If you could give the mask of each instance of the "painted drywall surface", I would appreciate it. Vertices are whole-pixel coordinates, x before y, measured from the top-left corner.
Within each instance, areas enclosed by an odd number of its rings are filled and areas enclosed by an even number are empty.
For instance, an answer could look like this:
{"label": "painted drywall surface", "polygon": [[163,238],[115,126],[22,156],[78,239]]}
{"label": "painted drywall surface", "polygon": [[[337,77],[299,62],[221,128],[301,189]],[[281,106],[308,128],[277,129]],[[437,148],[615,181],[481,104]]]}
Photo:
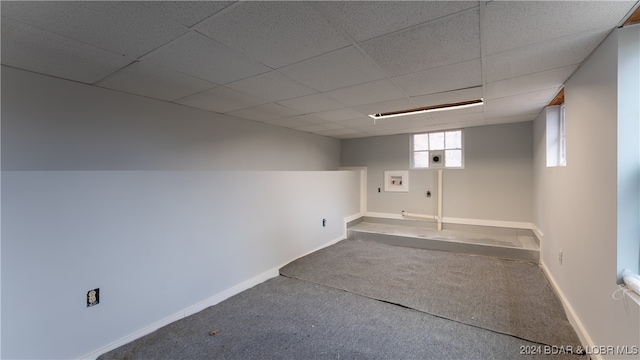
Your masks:
{"label": "painted drywall surface", "polygon": [[[48,171],[11,172],[3,172],[2,235],[2,312],[3,358],[77,358],[286,262],[342,236],[344,229],[343,217],[359,212],[359,173],[349,171],[323,172],[252,172]],[[86,308],[86,292],[100,287],[101,304]],[[321,226],[323,217],[327,220],[326,227]]]}
{"label": "painted drywall surface", "polygon": [[[532,130],[531,122],[468,128],[464,130],[465,169],[445,169],[443,176],[444,217],[502,221],[531,222],[532,212],[532,163],[533,159]],[[409,193],[384,193],[383,174],[385,170],[409,170],[410,148],[410,134],[370,138],[342,140],[341,166],[368,166],[368,212],[399,214],[402,210],[419,213],[435,214],[437,205],[437,170],[410,170],[409,175]],[[431,198],[426,197],[427,189],[433,193]]]}
{"label": "painted drywall surface", "polygon": [[2,170],[269,170],[334,170],[339,167],[340,141],[335,139],[314,135],[155,100],[40,75],[2,66],[2,126],[8,130],[2,132]]}
{"label": "painted drywall surface", "polygon": [[[359,212],[359,172],[327,171],[339,166],[339,141],[237,119],[2,67],[2,199],[1,210],[2,358],[79,358],[127,336],[341,237],[344,230],[343,217]],[[100,287],[101,304],[86,309],[86,292]]]}
{"label": "painted drywall surface", "polygon": [[[534,186],[534,224],[544,235],[541,244],[541,260],[558,286],[580,322],[593,346],[640,346],[640,320],[637,306],[612,299],[611,295],[616,290],[617,186],[617,49],[618,37],[615,31],[600,46],[583,66],[565,84],[567,151],[567,166],[546,168],[545,119],[544,113],[535,120],[534,141],[535,145]],[[558,250],[563,250],[563,261],[561,265],[558,259]]]}

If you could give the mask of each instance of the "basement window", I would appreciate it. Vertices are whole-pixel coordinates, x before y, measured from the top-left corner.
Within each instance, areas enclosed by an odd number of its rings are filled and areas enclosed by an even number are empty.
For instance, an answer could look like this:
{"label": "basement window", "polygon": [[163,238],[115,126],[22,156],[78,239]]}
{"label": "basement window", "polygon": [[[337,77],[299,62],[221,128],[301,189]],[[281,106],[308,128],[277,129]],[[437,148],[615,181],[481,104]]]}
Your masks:
{"label": "basement window", "polygon": [[547,167],[561,167],[566,166],[567,162],[566,153],[565,107],[564,104],[554,107],[550,107],[547,113],[546,136],[547,148]]}
{"label": "basement window", "polygon": [[463,144],[463,134],[462,130],[455,130],[451,131],[447,131],[413,134],[411,144],[411,168],[417,169],[436,168],[462,168],[464,163]]}

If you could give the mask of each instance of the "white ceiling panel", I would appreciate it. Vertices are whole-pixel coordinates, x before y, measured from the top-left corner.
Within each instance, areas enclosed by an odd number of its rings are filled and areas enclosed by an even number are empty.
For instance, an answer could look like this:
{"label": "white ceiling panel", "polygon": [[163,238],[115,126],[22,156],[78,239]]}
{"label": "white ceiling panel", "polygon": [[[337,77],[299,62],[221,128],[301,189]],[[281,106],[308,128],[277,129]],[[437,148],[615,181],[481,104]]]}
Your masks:
{"label": "white ceiling panel", "polygon": [[488,118],[487,121],[487,125],[491,125],[502,124],[510,123],[523,122],[530,121],[534,120],[537,116],[539,114],[532,114],[530,115],[517,116],[513,116],[502,118]]}
{"label": "white ceiling panel", "polygon": [[517,116],[534,114],[538,114],[543,108],[557,93],[559,89],[547,89],[543,90],[512,96],[495,99],[485,99],[485,115],[487,119],[494,118],[498,118],[512,116]]}
{"label": "white ceiling panel", "polygon": [[[413,132],[418,130],[472,126],[532,119],[553,98],[562,84],[634,6],[635,1],[354,1],[332,2],[300,1],[129,1],[2,1],[2,63],[12,67],[127,92],[246,119],[341,138]],[[367,115],[474,99],[485,97],[485,107],[404,117],[392,122],[380,121],[377,127]]]}
{"label": "white ceiling panel", "polygon": [[326,92],[324,94],[340,102],[350,106],[354,106],[403,98],[405,96],[391,81],[384,79],[344,88]]}
{"label": "white ceiling panel", "polygon": [[428,113],[431,118],[435,119],[458,118],[464,115],[473,114],[478,114],[483,117],[484,109],[484,105],[479,105],[477,106],[469,107],[457,109],[451,109],[443,111],[436,111]]}
{"label": "white ceiling panel", "polygon": [[296,98],[277,102],[279,104],[294,109],[306,114],[337,109],[346,107],[340,102],[321,94],[311,94],[313,95],[304,96]]}
{"label": "white ceiling panel", "polygon": [[265,122],[282,118],[290,117],[298,115],[301,115],[301,112],[275,103],[269,103],[230,112],[226,114],[256,121]]}
{"label": "white ceiling panel", "polygon": [[2,54],[2,64],[62,78],[91,84],[105,77],[132,62],[131,58],[60,36],[8,18],[2,17],[1,26]]}
{"label": "white ceiling panel", "polygon": [[352,37],[359,42],[426,22],[430,21],[474,7],[478,6],[477,1],[425,1],[405,2],[383,1],[370,2],[354,1],[347,1],[343,2],[317,2],[322,11],[339,24]]}
{"label": "white ceiling panel", "polygon": [[269,121],[268,123],[273,125],[285,127],[290,128],[297,128],[305,126],[326,123],[326,121],[314,117],[309,115],[299,115],[299,116],[277,119],[278,120]]}
{"label": "white ceiling panel", "polygon": [[250,95],[246,94],[221,86],[203,92],[186,97],[176,101],[177,103],[202,109],[223,113],[231,112],[237,110],[267,103],[269,101]]}
{"label": "white ceiling panel", "polygon": [[141,5],[154,11],[158,14],[169,18],[185,26],[190,27],[194,25],[225,8],[234,3],[234,1],[142,1]]}
{"label": "white ceiling panel", "polygon": [[196,32],[190,32],[143,57],[142,61],[147,61],[219,84],[224,84],[270,71],[271,69],[248,57],[224,45]]}
{"label": "white ceiling panel", "polygon": [[360,131],[348,128],[341,128],[339,129],[330,130],[322,131],[316,131],[315,133],[320,135],[341,138],[340,136],[346,136],[360,134],[362,133]]}
{"label": "white ceiling panel", "polygon": [[469,115],[460,117],[455,119],[448,119],[449,121],[439,123],[428,126],[418,127],[411,129],[413,133],[427,132],[449,130],[471,127],[487,125],[485,119],[477,114],[469,114]]}
{"label": "white ceiling panel", "polygon": [[565,67],[522,76],[488,83],[486,92],[485,99],[492,99],[532,92],[534,91],[552,88],[558,90],[570,76],[577,69],[577,65],[571,65]]}
{"label": "white ceiling panel", "polygon": [[426,107],[441,104],[445,104],[465,101],[469,100],[478,99],[483,97],[483,92],[482,87],[471,88],[451,91],[414,97],[410,99],[419,107]]}
{"label": "white ceiling panel", "polygon": [[341,109],[331,110],[327,111],[319,112],[311,114],[313,116],[329,121],[340,121],[358,118],[364,115],[350,108],[343,108]]}
{"label": "white ceiling panel", "polygon": [[374,121],[375,120],[370,117],[366,116],[363,117],[340,121],[336,122],[339,124],[350,128],[359,128],[374,125]]}
{"label": "white ceiling panel", "polygon": [[361,113],[365,115],[403,110],[412,109],[417,107],[413,102],[407,99],[403,98],[397,100],[385,101],[357,106],[352,107],[352,109]]}
{"label": "white ceiling panel", "polygon": [[147,63],[134,63],[99,82],[97,85],[103,87],[139,95],[170,101],[176,100],[198,92],[216,87],[215,84],[196,78],[162,67]]}
{"label": "white ceiling panel", "polygon": [[514,49],[488,56],[486,60],[486,67],[487,81],[491,82],[542,71],[581,63],[604,39],[611,29],[582,33]]}
{"label": "white ceiling panel", "polygon": [[350,45],[349,41],[343,37],[339,31],[331,26],[327,20],[316,12],[310,4],[303,2],[242,2],[225,11],[224,16],[214,16],[197,25],[197,30],[212,38],[242,50],[261,62],[273,68],[278,68],[335,50]]}
{"label": "white ceiling panel", "polygon": [[485,16],[486,24],[487,54],[492,54],[503,51],[533,44],[581,32],[587,32],[600,29],[611,29],[634,5],[635,1],[507,1],[505,2],[489,2],[486,6]]}
{"label": "white ceiling panel", "polygon": [[355,47],[348,47],[285,67],[279,70],[287,76],[299,82],[319,91],[327,91],[358,84],[372,81],[384,78],[385,74],[373,63],[363,55]]}
{"label": "white ceiling panel", "polygon": [[307,132],[311,132],[328,131],[333,130],[344,129],[345,127],[337,124],[329,122],[324,122],[326,123],[322,123],[313,125],[309,125],[296,128],[298,130]]}
{"label": "white ceiling panel", "polygon": [[482,67],[480,59],[469,61],[422,71],[392,78],[392,80],[410,96],[416,96],[444,92],[454,90],[480,86],[482,85]]}
{"label": "white ceiling panel", "polygon": [[412,28],[406,31],[395,33],[365,42],[361,46],[383,69],[389,76],[396,76],[447,65],[453,62],[461,62],[480,58],[479,12],[476,8],[464,12],[428,23],[422,26]]}
{"label": "white ceiling panel", "polygon": [[312,94],[316,93],[316,91],[294,81],[289,79],[278,72],[273,71],[271,72],[227,84],[227,87],[272,101],[284,100]]}
{"label": "white ceiling panel", "polygon": [[132,57],[139,57],[188,31],[187,27],[154,14],[141,6],[137,2],[115,1],[65,1],[61,2],[2,2],[2,15],[36,26],[48,31],[98,47]]}

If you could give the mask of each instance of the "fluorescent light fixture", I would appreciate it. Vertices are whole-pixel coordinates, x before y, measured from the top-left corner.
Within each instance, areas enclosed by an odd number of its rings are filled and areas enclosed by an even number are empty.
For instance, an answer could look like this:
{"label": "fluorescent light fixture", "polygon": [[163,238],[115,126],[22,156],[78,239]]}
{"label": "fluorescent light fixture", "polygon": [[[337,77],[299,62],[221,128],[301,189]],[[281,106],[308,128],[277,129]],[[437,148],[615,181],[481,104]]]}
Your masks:
{"label": "fluorescent light fixture", "polygon": [[392,112],[383,113],[367,115],[374,119],[381,119],[425,113],[441,111],[446,111],[450,110],[468,108],[478,106],[484,103],[482,98],[478,99],[454,103],[443,104],[426,107],[403,110]]}

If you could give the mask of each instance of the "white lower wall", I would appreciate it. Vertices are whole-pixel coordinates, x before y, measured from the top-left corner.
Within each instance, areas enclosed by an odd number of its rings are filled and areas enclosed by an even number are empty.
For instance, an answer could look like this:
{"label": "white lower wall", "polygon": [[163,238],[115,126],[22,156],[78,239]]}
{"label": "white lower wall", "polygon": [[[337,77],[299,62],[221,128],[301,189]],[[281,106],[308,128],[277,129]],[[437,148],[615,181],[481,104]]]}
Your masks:
{"label": "white lower wall", "polygon": [[[191,172],[99,171],[4,171],[2,177],[2,358],[74,358],[81,357],[225,291],[344,236],[344,218],[359,212],[359,171],[316,172],[260,172],[214,171]],[[86,292],[100,287],[100,305],[86,308]],[[322,227],[322,218],[327,219],[327,227]]]}

